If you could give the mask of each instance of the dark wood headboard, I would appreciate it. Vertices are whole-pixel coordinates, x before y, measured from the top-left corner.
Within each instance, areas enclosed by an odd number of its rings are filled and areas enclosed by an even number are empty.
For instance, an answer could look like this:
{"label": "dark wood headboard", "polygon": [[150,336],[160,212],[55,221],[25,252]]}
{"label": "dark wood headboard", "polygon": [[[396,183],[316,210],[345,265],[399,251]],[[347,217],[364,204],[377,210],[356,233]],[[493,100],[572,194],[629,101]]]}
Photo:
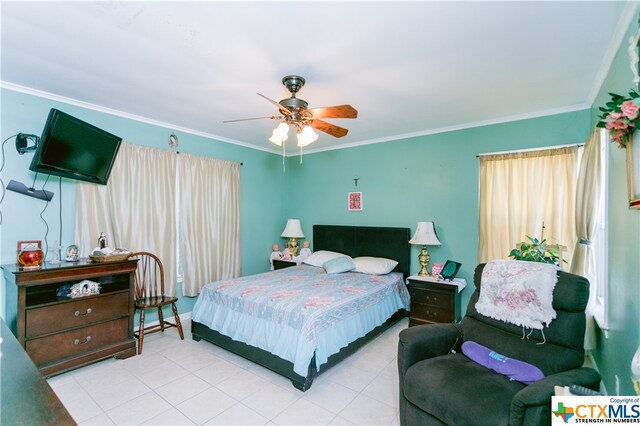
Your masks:
{"label": "dark wood headboard", "polygon": [[352,257],[367,256],[382,257],[399,261],[394,271],[401,272],[406,279],[410,274],[410,228],[353,226],[328,225],[313,225],[313,251],[328,250],[343,253]]}

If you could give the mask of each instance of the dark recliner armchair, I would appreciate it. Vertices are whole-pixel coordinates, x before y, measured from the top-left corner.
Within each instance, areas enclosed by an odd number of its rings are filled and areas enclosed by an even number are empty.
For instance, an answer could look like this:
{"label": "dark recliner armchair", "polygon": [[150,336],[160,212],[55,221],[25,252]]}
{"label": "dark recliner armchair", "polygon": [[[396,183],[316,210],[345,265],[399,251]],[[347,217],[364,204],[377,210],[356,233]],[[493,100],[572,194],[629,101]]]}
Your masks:
{"label": "dark recliner armchair", "polygon": [[[480,282],[484,263],[476,268],[474,276],[476,290],[470,300],[465,317],[459,324],[435,324],[414,326],[402,331],[399,336],[398,363],[400,390],[400,425],[542,425],[551,423],[551,397],[554,393],[554,385],[565,386],[575,384],[598,390],[601,377],[594,369],[583,367],[584,355],[585,310],[589,294],[589,283],[585,278],[561,271],[553,293],[553,307],[558,316],[544,329],[544,344],[542,333],[537,329],[527,338],[523,338],[523,328],[481,315],[475,309],[481,289]],[[523,361],[538,367],[544,374],[544,378],[529,385],[514,381],[467,358],[461,351],[450,353],[464,341],[473,341],[510,358]]]}

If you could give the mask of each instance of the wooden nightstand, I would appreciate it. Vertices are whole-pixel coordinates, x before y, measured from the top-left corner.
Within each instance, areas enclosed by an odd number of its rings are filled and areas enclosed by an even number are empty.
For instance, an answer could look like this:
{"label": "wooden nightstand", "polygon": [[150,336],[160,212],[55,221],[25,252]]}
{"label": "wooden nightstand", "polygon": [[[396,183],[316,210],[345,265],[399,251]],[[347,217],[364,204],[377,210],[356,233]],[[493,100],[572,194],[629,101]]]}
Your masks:
{"label": "wooden nightstand", "polygon": [[441,280],[435,280],[431,277],[422,277],[414,275],[407,278],[411,299],[411,305],[409,326],[432,323],[448,323],[457,322],[460,318],[461,311],[460,302],[460,292],[466,285],[466,280],[457,278],[451,281]]}
{"label": "wooden nightstand", "polygon": [[273,262],[274,270],[282,269],[294,266],[296,266],[296,262],[294,261],[284,260],[280,260],[274,259]]}

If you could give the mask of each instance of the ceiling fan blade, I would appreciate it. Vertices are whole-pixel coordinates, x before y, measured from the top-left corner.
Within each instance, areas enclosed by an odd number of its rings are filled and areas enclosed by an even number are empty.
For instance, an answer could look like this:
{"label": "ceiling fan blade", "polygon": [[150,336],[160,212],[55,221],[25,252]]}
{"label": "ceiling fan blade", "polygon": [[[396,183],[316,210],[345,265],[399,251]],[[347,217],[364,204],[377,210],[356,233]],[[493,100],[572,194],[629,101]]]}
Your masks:
{"label": "ceiling fan blade", "polygon": [[242,121],[246,121],[264,119],[280,120],[284,118],[283,116],[269,116],[265,117],[261,117],[249,118],[240,119],[228,120],[222,121],[222,123],[239,122]]}
{"label": "ceiling fan blade", "polygon": [[286,108],[279,103],[259,93],[257,93],[257,94],[271,103],[278,107],[281,113],[286,116],[291,116],[291,112]]}
{"label": "ceiling fan blade", "polygon": [[318,119],[313,119],[309,125],[317,130],[321,131],[337,138],[343,137],[348,133],[348,129],[343,128]]}
{"label": "ceiling fan blade", "polygon": [[317,118],[346,118],[353,119],[357,118],[358,113],[356,109],[349,105],[340,105],[336,106],[324,107],[318,108],[314,108],[307,110],[312,113],[314,119]]}

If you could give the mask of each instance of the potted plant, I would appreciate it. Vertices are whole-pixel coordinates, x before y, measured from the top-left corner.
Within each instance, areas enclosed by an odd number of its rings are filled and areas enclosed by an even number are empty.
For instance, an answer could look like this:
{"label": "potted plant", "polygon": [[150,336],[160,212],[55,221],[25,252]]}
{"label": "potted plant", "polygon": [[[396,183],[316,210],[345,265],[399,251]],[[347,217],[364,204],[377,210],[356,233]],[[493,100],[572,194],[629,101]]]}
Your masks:
{"label": "potted plant", "polygon": [[546,244],[546,239],[539,240],[533,237],[527,236],[528,242],[526,241],[519,243],[517,247],[510,252],[509,256],[515,260],[527,261],[554,264],[558,265],[559,254],[557,245],[550,245]]}

